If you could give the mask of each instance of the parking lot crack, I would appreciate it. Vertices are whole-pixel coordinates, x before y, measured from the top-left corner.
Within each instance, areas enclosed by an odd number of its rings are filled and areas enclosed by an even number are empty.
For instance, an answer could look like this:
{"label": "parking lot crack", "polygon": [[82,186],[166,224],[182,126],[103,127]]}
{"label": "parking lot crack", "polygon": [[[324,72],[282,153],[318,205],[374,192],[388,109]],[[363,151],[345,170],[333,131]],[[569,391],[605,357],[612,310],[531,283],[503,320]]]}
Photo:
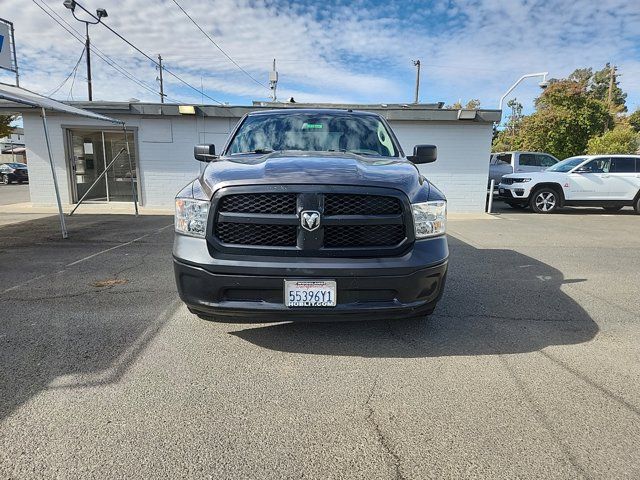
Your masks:
{"label": "parking lot crack", "polygon": [[378,377],[377,375],[372,384],[371,388],[364,404],[363,405],[366,411],[366,420],[372,427],[376,435],[378,441],[386,454],[391,460],[391,465],[395,471],[395,480],[406,480],[401,470],[401,461],[399,455],[395,452],[376,419],[376,414],[371,402],[378,384]]}
{"label": "parking lot crack", "polygon": [[505,356],[498,353],[498,350],[490,342],[486,342],[488,346],[494,350],[497,357],[522,395],[525,401],[529,406],[535,419],[549,434],[558,446],[566,460],[582,478],[589,479],[590,477],[569,448],[557,434],[552,422],[535,400],[533,394],[511,366]]}

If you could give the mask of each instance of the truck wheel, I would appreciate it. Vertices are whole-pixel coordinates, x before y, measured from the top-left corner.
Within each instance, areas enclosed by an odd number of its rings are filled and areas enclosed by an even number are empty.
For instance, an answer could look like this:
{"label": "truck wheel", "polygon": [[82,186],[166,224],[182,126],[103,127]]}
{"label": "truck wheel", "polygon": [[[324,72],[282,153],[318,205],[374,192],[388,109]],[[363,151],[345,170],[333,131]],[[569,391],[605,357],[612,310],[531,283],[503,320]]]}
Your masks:
{"label": "truck wheel", "polygon": [[607,212],[616,212],[622,209],[624,207],[620,206],[608,206],[606,207],[601,207]]}
{"label": "truck wheel", "polygon": [[556,211],[559,207],[560,197],[557,191],[550,187],[542,187],[534,192],[531,196],[530,206],[534,212],[548,214]]}
{"label": "truck wheel", "polygon": [[12,182],[9,179],[8,175],[4,174],[2,177],[2,182],[4,185],[8,185]]}
{"label": "truck wheel", "polygon": [[634,209],[636,213],[636,214],[640,214],[640,192],[636,198],[634,205]]}

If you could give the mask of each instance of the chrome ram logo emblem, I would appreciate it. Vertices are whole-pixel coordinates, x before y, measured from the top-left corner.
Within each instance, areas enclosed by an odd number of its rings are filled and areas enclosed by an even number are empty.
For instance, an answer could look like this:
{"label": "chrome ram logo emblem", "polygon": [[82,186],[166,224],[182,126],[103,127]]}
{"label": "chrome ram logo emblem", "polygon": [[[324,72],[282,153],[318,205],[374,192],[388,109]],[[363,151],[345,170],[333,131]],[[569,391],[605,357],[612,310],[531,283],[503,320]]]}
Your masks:
{"label": "chrome ram logo emblem", "polygon": [[300,215],[302,229],[303,228],[308,231],[313,231],[320,227],[320,213],[317,211],[302,211]]}

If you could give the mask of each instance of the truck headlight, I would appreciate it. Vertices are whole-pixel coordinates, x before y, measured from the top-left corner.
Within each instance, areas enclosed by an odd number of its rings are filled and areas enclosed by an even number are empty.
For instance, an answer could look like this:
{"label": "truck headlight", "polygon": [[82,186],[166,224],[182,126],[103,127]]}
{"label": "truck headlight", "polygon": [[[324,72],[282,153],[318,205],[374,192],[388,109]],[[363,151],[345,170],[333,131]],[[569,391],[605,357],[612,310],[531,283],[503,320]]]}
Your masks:
{"label": "truck headlight", "polygon": [[412,204],[412,209],[414,224],[415,235],[416,239],[421,239],[444,234],[446,230],[446,201],[442,200]]}
{"label": "truck headlight", "polygon": [[531,180],[531,178],[514,178],[512,179],[514,183],[523,183],[530,182]]}
{"label": "truck headlight", "polygon": [[175,203],[176,207],[175,214],[175,231],[179,233],[196,237],[204,238],[206,234],[208,215],[210,202],[206,201],[184,198],[177,198]]}

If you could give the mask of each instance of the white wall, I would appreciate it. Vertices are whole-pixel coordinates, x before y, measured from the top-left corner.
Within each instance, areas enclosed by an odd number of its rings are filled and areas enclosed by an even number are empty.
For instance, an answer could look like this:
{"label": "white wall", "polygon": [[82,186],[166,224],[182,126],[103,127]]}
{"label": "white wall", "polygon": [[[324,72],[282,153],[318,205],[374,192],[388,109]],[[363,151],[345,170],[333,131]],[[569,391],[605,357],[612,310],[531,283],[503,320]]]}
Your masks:
{"label": "white wall", "polygon": [[[129,128],[137,128],[137,146],[141,199],[144,206],[172,207],[174,195],[195,177],[204,165],[193,158],[193,146],[198,143],[214,143],[219,152],[238,119],[232,118],[198,118],[194,116],[146,117],[125,115],[121,117]],[[391,124],[406,154],[411,154],[414,145],[422,143],[435,144],[438,148],[438,159],[435,163],[419,166],[424,175],[446,194],[451,212],[480,212],[484,210],[492,129],[489,123],[392,121]],[[27,154],[29,159],[31,200],[35,204],[53,204],[55,199],[41,119],[37,113],[25,112],[23,116]],[[71,203],[71,181],[67,171],[64,146],[63,126],[78,126],[83,128],[110,129],[110,125],[88,119],[67,115],[49,114],[48,121],[52,150],[63,203]]]}
{"label": "white wall", "polygon": [[390,123],[406,155],[411,155],[416,144],[435,144],[438,149],[438,158],[436,162],[419,166],[420,171],[446,195],[448,202],[448,209],[452,212],[483,212],[485,207],[492,132],[491,124],[456,122],[433,122],[391,121]]}
{"label": "white wall", "polygon": [[[128,128],[137,128],[137,138],[138,170],[140,174],[141,203],[146,206],[171,207],[176,193],[196,176],[203,165],[193,158],[193,147],[198,143],[214,143],[219,151],[238,119],[224,118],[197,119],[193,116],[177,117],[138,117],[126,115],[119,117],[125,121]],[[38,114],[26,111],[23,116],[27,152],[29,163],[31,201],[35,204],[55,204],[55,193],[49,165],[42,121]],[[60,188],[62,202],[68,205],[71,201],[71,181],[67,171],[67,163],[64,146],[64,127],[78,126],[84,129],[111,129],[113,125],[73,116],[53,113],[47,115],[50,138],[56,172]]]}

